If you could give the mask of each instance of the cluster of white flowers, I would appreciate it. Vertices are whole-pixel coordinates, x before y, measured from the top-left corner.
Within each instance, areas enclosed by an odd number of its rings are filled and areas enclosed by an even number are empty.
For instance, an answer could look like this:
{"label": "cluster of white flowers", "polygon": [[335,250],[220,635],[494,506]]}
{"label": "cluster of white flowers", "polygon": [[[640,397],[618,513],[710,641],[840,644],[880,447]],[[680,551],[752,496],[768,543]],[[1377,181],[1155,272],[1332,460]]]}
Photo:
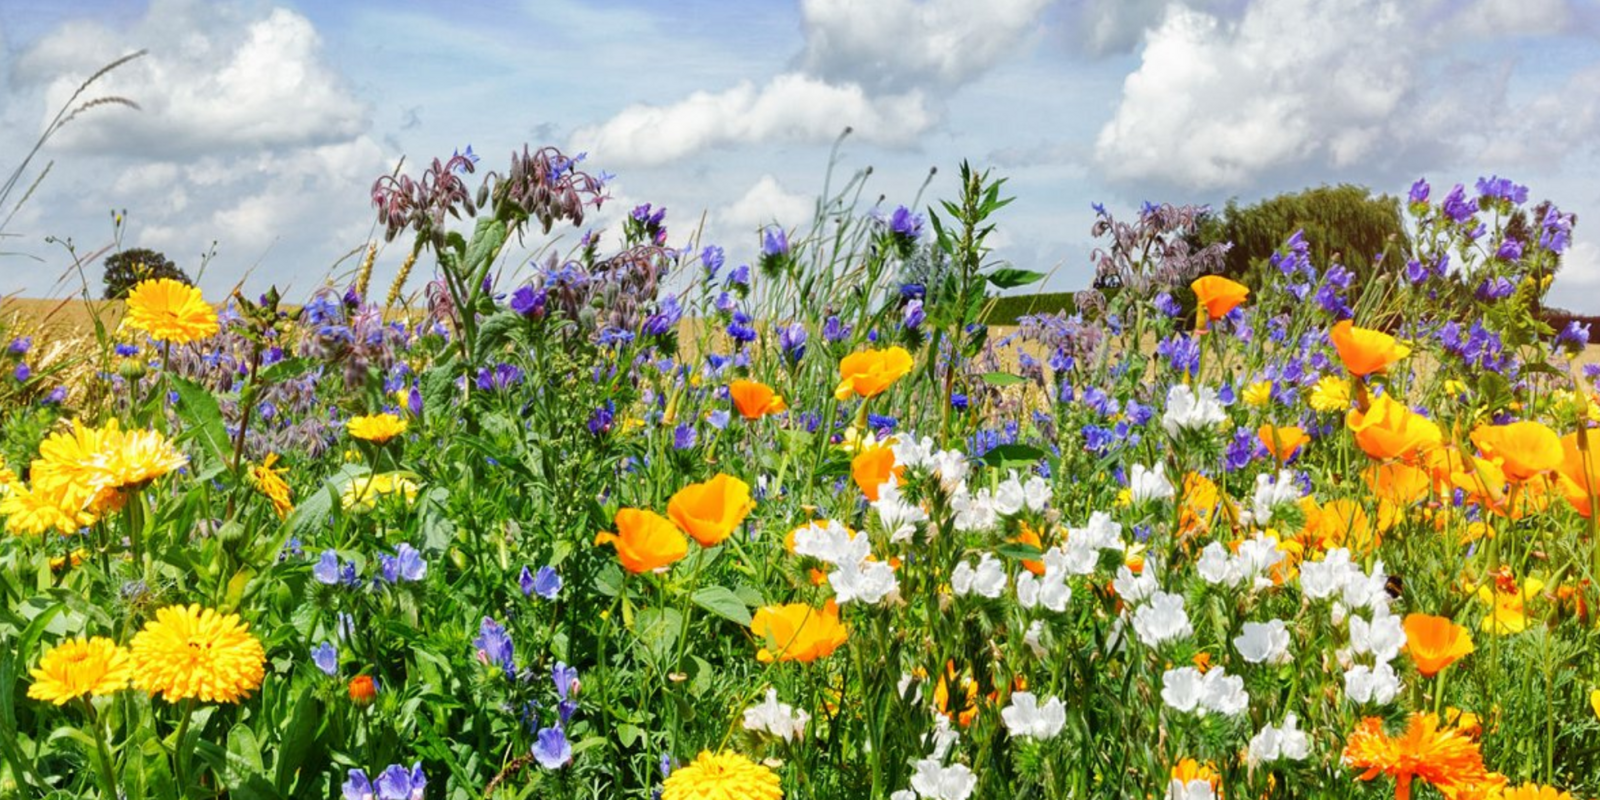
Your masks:
{"label": "cluster of white flowers", "polygon": [[966,455],[957,450],[937,450],[931,438],[926,436],[919,439],[908,435],[896,439],[891,448],[897,466],[903,467],[907,470],[926,469],[939,479],[942,490],[952,495],[964,487],[969,465]]}
{"label": "cluster of white flowers", "polygon": [[1072,592],[1066,581],[1068,576],[1066,555],[1059,546],[1045,551],[1041,559],[1045,567],[1043,576],[1035,576],[1032,572],[1022,571],[1016,579],[1015,589],[1019,605],[1026,609],[1032,609],[1041,605],[1051,611],[1058,613],[1064,612]]}
{"label": "cluster of white flowers", "polygon": [[1168,791],[1166,796],[1167,800],[1216,800],[1216,795],[1210,783],[1204,779],[1196,779],[1186,782],[1174,777],[1170,782]]}
{"label": "cluster of white flowers", "polygon": [[[915,771],[911,780],[911,788],[891,793],[890,800],[965,800],[971,796],[977,781],[975,774],[964,764],[944,765],[944,761],[960,736],[950,725],[948,718],[942,714],[934,713],[935,727],[924,740],[925,745],[931,741],[932,751],[929,756],[916,762]],[[902,687],[902,696],[906,693]]]}
{"label": "cluster of white flowers", "polygon": [[1129,486],[1130,500],[1135,503],[1156,500],[1172,500],[1175,495],[1175,488],[1166,476],[1164,463],[1157,462],[1152,469],[1140,464],[1134,464],[1131,468],[1129,478]]}
{"label": "cluster of white flowers", "polygon": [[1012,737],[1028,738],[1042,741],[1052,739],[1060,733],[1065,723],[1065,706],[1059,698],[1051,697],[1041,706],[1033,693],[1021,691],[1011,694],[1009,705],[1001,711],[1002,721]]}
{"label": "cluster of white flowers", "polygon": [[990,553],[983,553],[977,567],[972,567],[967,561],[962,561],[952,572],[950,578],[952,590],[958,598],[971,593],[975,593],[985,598],[994,599],[1000,597],[1007,585],[1007,577],[1003,564]]}
{"label": "cluster of white flowers", "polygon": [[1203,716],[1211,711],[1226,716],[1237,716],[1248,711],[1249,700],[1241,677],[1228,675],[1220,665],[1203,673],[1195,667],[1184,667],[1167,670],[1163,675],[1162,698],[1168,706],[1178,711]]}
{"label": "cluster of white flowers", "polygon": [[1274,536],[1258,535],[1241,543],[1237,554],[1231,554],[1221,543],[1213,541],[1204,548],[1196,565],[1197,572],[1208,583],[1214,585],[1237,586],[1247,582],[1255,591],[1272,586],[1271,570],[1285,559]]}
{"label": "cluster of white flowers", "polygon": [[1162,419],[1163,426],[1169,435],[1176,436],[1183,430],[1203,430],[1211,428],[1224,421],[1227,416],[1215,390],[1207,386],[1202,386],[1196,391],[1184,383],[1172,386],[1167,395],[1167,407]]}
{"label": "cluster of white flowers", "polygon": [[746,709],[743,713],[743,727],[747,730],[760,733],[765,733],[785,741],[793,741],[803,737],[804,729],[811,717],[804,711],[797,711],[791,706],[778,701],[776,690],[768,688],[764,702]]}
{"label": "cluster of white flowers", "polygon": [[1257,475],[1251,505],[1254,523],[1261,525],[1266,525],[1271,523],[1280,507],[1296,504],[1302,496],[1300,487],[1295,481],[1293,473],[1287,470],[1281,470],[1275,477],[1264,473]]}
{"label": "cluster of white flowers", "polygon": [[1287,714],[1282,727],[1275,727],[1270,724],[1264,726],[1250,741],[1247,753],[1247,761],[1252,767],[1282,759],[1297,761],[1303,760],[1309,755],[1310,745],[1308,735],[1299,729],[1297,715],[1291,712]]}
{"label": "cluster of white flowers", "polygon": [[[1386,588],[1387,578],[1382,561],[1376,562],[1370,571],[1364,572],[1352,562],[1349,551],[1343,547],[1330,550],[1322,561],[1301,564],[1300,580],[1302,595],[1312,600],[1332,599],[1331,616],[1335,625],[1349,623],[1350,647],[1340,653],[1341,661],[1347,665],[1344,677],[1345,694],[1352,702],[1386,704],[1397,696],[1402,687],[1392,662],[1404,646],[1406,639],[1402,623],[1392,612]],[[1372,663],[1354,663],[1357,656],[1370,657]],[[1364,618],[1352,612],[1368,611],[1368,617]]]}
{"label": "cluster of white flowers", "polygon": [[1265,623],[1251,622],[1243,623],[1241,634],[1233,639],[1233,645],[1246,662],[1257,664],[1283,664],[1290,660],[1289,646],[1290,636],[1284,620],[1272,619]]}
{"label": "cluster of white flowers", "polygon": [[915,537],[920,525],[928,519],[926,512],[919,506],[905,500],[900,493],[897,481],[891,475],[891,480],[884,483],[878,489],[878,500],[872,504],[884,529],[889,533],[890,541],[898,543],[910,541]]}
{"label": "cluster of white flowers", "polygon": [[1132,623],[1139,640],[1148,647],[1155,648],[1164,643],[1190,636],[1193,631],[1182,596],[1155,589],[1150,594],[1147,602],[1141,603],[1132,614]]}
{"label": "cluster of white flowers", "polygon": [[999,483],[993,495],[994,508],[999,514],[1007,516],[1015,515],[1024,509],[1040,514],[1047,509],[1050,499],[1050,490],[1048,482],[1040,475],[1031,475],[1024,483],[1013,470],[1005,480]]}
{"label": "cluster of white flowers", "polygon": [[835,593],[837,602],[842,605],[858,600],[871,604],[878,603],[898,589],[898,583],[893,569],[886,562],[870,560],[870,538],[863,532],[853,532],[833,520],[822,523],[812,522],[795,532],[795,552],[800,555],[815,558],[835,568],[829,572],[828,580]]}

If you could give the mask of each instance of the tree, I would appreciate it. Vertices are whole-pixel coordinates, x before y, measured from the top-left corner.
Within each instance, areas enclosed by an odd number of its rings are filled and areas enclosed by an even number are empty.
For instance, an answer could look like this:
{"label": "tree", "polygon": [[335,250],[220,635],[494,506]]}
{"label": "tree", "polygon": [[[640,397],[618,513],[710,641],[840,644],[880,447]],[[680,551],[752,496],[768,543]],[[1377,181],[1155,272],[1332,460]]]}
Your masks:
{"label": "tree", "polygon": [[1386,195],[1373,196],[1367,188],[1349,184],[1325,186],[1279,195],[1245,207],[1230,199],[1221,215],[1213,215],[1201,233],[1201,243],[1230,242],[1224,275],[1250,283],[1252,267],[1266,261],[1297,230],[1303,230],[1306,241],[1311,245],[1313,261],[1320,269],[1336,259],[1353,272],[1357,281],[1369,280],[1376,257],[1393,247],[1391,258],[1408,249],[1400,199]]}
{"label": "tree", "polygon": [[162,254],[153,250],[138,248],[118,252],[106,258],[104,264],[104,298],[110,300],[125,299],[132,288],[144,280],[163,278],[170,278],[192,286],[192,281],[184,272]]}

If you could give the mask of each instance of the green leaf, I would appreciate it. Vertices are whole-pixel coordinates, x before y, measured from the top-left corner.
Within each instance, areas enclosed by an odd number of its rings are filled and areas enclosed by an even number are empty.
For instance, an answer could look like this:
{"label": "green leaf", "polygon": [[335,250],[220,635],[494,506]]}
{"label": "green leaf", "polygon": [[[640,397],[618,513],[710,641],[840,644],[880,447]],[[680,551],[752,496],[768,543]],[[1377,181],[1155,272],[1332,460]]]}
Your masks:
{"label": "green leaf", "polygon": [[636,614],[634,630],[639,642],[659,664],[672,650],[677,641],[683,620],[681,612],[672,608],[658,608],[652,607],[642,609]]}
{"label": "green leaf", "polygon": [[1050,455],[1046,452],[1033,446],[1018,444],[1004,444],[991,449],[981,459],[984,463],[992,467],[1001,468],[1029,467]]}
{"label": "green leaf", "polygon": [[313,360],[304,358],[288,358],[272,364],[257,374],[257,382],[264,385],[284,382],[302,376],[311,370],[317,364]]}
{"label": "green leaf", "polygon": [[489,261],[496,257],[505,241],[507,231],[503,221],[490,217],[481,217],[478,221],[471,240],[467,245],[464,264],[467,271],[472,272],[479,270]]}
{"label": "green leaf", "polygon": [[1039,547],[1023,542],[1009,542],[995,547],[994,552],[1004,558],[1023,561],[1038,561],[1042,556],[1043,552]]}
{"label": "green leaf", "polygon": [[991,272],[986,276],[989,283],[999,289],[1008,289],[1035,283],[1046,277],[1044,273],[1012,268],[1001,268]]}
{"label": "green leaf", "polygon": [[1027,379],[1017,375],[1000,372],[990,372],[982,375],[981,378],[984,382],[992,386],[999,387],[1005,387],[1027,383]]}
{"label": "green leaf", "polygon": [[178,395],[177,414],[188,427],[176,438],[180,441],[192,439],[198,441],[206,453],[219,464],[227,464],[231,455],[231,448],[217,399],[210,391],[192,381],[169,374],[174,388]]}
{"label": "green leaf", "polygon": [[734,592],[720,585],[704,586],[693,594],[692,599],[696,605],[724,619],[742,626],[748,626],[752,618],[748,608]]}

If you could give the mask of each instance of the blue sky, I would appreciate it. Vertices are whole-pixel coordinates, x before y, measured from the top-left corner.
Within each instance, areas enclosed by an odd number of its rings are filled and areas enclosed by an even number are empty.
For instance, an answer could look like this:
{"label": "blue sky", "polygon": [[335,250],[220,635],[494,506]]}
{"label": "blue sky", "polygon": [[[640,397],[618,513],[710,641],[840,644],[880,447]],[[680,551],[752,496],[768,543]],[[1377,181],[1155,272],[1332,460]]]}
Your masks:
{"label": "blue sky", "polygon": [[[0,7],[0,158],[8,171],[73,87],[103,62],[141,47],[151,52],[97,87],[139,101],[144,111],[102,107],[75,120],[40,156],[53,172],[6,230],[0,257],[0,294],[62,295],[71,260],[45,237],[70,238],[81,254],[111,243],[110,208],[129,210],[123,245],[159,248],[193,274],[209,252],[201,286],[217,297],[241,282],[251,292],[278,282],[300,296],[352,264],[335,262],[375,236],[368,187],[405,155],[409,167],[469,144],[495,169],[523,142],[588,152],[592,168],[617,174],[611,203],[592,225],[605,232],[637,202],[665,206],[675,246],[697,229],[738,258],[753,254],[764,224],[805,225],[838,131],[855,127],[842,152],[842,171],[873,167],[866,199],[909,204],[931,166],[940,169],[927,198],[948,196],[962,158],[1006,176],[1017,201],[1002,215],[998,256],[1051,274],[1049,289],[1081,288],[1090,276],[1091,201],[1128,215],[1144,200],[1217,204],[1344,180],[1399,194],[1419,175],[1446,186],[1493,173],[1512,177],[1578,215],[1577,238],[1552,302],[1600,312],[1600,206],[1600,10],[1595,0],[874,0],[628,2],[624,0],[536,0],[479,4],[167,0],[70,3],[9,0]],[[382,250],[373,284],[385,289],[407,246],[401,241]]]}

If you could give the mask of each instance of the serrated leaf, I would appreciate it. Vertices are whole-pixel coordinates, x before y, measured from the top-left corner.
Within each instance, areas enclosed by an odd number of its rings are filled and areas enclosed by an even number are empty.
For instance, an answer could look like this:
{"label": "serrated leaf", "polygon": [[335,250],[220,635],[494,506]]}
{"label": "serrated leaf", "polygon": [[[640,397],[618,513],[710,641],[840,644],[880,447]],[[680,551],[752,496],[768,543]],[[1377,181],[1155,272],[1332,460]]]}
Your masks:
{"label": "serrated leaf", "polygon": [[227,463],[231,450],[218,401],[210,391],[192,381],[169,374],[173,386],[178,395],[177,414],[187,427],[176,439],[181,440],[193,440],[199,443],[205,452],[217,463]]}

